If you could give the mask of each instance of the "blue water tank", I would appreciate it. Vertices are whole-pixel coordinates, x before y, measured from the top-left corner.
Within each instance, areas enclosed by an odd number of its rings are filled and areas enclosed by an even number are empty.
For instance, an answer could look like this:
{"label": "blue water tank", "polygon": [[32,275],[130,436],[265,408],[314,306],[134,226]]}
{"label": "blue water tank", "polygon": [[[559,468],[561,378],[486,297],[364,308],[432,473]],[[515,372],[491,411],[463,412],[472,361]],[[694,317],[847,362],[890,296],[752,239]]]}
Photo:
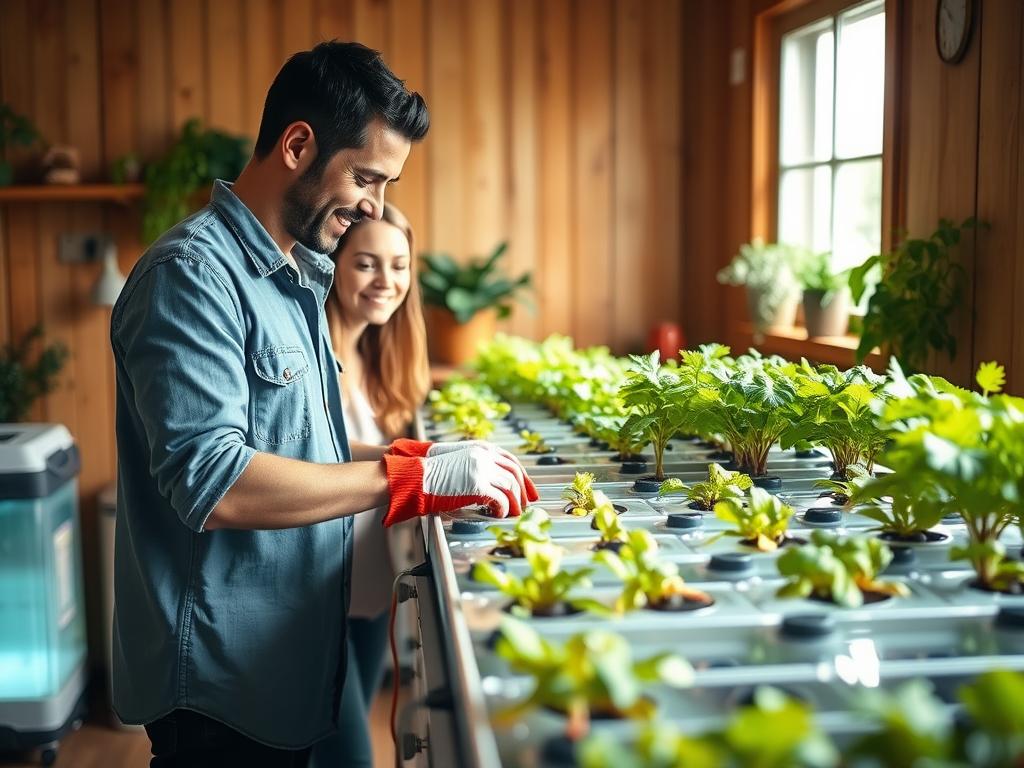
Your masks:
{"label": "blue water tank", "polygon": [[79,716],[86,683],[86,628],[77,483],[80,462],[76,445],[65,426],[49,424],[0,424],[0,749],[21,749],[42,746],[52,748]]}

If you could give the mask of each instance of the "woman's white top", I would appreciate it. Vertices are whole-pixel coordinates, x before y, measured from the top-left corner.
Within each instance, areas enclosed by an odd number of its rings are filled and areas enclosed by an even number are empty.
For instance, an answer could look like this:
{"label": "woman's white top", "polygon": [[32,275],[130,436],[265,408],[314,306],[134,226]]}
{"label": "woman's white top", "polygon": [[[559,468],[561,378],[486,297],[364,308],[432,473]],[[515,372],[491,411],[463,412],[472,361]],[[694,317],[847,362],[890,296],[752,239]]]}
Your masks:
{"label": "woman's white top", "polygon": [[[349,616],[372,619],[389,610],[394,573],[392,558],[382,520],[387,509],[381,507],[356,514],[353,525],[354,533],[352,577]],[[348,439],[373,445],[384,445],[386,441],[375,420],[371,405],[363,392],[356,387],[344,400],[343,409]]]}

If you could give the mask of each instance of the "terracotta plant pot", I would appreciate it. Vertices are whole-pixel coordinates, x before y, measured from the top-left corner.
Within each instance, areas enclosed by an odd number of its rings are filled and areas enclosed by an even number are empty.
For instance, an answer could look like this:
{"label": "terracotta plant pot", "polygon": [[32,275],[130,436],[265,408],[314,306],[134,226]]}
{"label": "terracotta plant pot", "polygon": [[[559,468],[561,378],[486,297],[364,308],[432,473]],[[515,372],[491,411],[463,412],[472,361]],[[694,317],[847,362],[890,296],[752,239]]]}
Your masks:
{"label": "terracotta plant pot", "polygon": [[821,304],[826,292],[819,290],[812,290],[804,291],[803,297],[805,325],[807,330],[808,337],[831,336],[841,336],[846,334],[848,327],[850,294],[844,289],[833,294],[827,303]]}
{"label": "terracotta plant pot", "polygon": [[425,317],[427,328],[429,357],[433,362],[457,366],[467,363],[476,355],[477,347],[482,343],[491,340],[496,333],[497,312],[494,308],[478,311],[466,324],[459,324],[452,313],[444,308],[433,306],[425,306]]}

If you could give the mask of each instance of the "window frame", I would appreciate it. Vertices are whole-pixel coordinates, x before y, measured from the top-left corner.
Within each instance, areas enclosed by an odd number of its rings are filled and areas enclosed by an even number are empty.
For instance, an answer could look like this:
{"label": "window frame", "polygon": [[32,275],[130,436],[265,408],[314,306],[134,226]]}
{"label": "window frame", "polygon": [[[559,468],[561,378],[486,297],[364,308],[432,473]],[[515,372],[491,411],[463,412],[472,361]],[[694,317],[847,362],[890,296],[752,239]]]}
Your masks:
{"label": "window frame", "polygon": [[[866,0],[779,0],[755,16],[752,79],[752,122],[751,147],[752,173],[750,237],[772,242],[777,239],[779,181],[780,177],[779,134],[779,101],[781,89],[781,43],[783,35],[828,16],[835,16],[855,6],[863,4]],[[894,222],[900,221],[903,208],[898,182],[901,159],[898,153],[897,129],[899,122],[897,111],[901,64],[899,39],[902,26],[898,0],[884,0],[884,12],[886,16],[885,43],[886,66],[884,79],[883,112],[881,244],[882,251],[891,249],[894,239]],[[820,353],[823,346],[835,348],[833,359],[853,362],[851,342],[855,335],[832,341],[819,339],[807,344],[806,351]],[[799,351],[800,344],[788,333],[776,339],[788,352]],[[770,333],[760,346],[766,350],[774,345]]]}

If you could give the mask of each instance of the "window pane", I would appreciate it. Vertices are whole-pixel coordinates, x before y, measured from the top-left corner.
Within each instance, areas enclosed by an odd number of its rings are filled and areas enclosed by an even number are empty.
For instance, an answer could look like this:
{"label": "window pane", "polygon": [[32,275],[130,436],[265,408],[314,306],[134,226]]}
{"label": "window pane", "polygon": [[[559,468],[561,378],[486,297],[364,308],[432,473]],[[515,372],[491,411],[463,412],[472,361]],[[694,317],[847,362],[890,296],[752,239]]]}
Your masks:
{"label": "window pane", "polygon": [[817,161],[829,160],[832,152],[833,70],[833,42],[832,19],[828,18],[785,35],[782,40],[781,56],[780,137],[780,163],[783,167]]}
{"label": "window pane", "polygon": [[881,244],[881,159],[875,159],[844,163],[837,168],[835,179],[835,207],[833,231],[833,268],[838,272],[860,264],[868,257],[879,252]]}
{"label": "window pane", "polygon": [[830,249],[831,187],[831,170],[829,166],[820,166],[815,168],[790,170],[782,173],[780,180],[778,242],[805,247],[816,251],[821,251]]}
{"label": "window pane", "polygon": [[836,91],[836,157],[854,157],[882,153],[885,40],[885,20],[882,3],[877,1],[840,15],[838,23],[838,45]]}

